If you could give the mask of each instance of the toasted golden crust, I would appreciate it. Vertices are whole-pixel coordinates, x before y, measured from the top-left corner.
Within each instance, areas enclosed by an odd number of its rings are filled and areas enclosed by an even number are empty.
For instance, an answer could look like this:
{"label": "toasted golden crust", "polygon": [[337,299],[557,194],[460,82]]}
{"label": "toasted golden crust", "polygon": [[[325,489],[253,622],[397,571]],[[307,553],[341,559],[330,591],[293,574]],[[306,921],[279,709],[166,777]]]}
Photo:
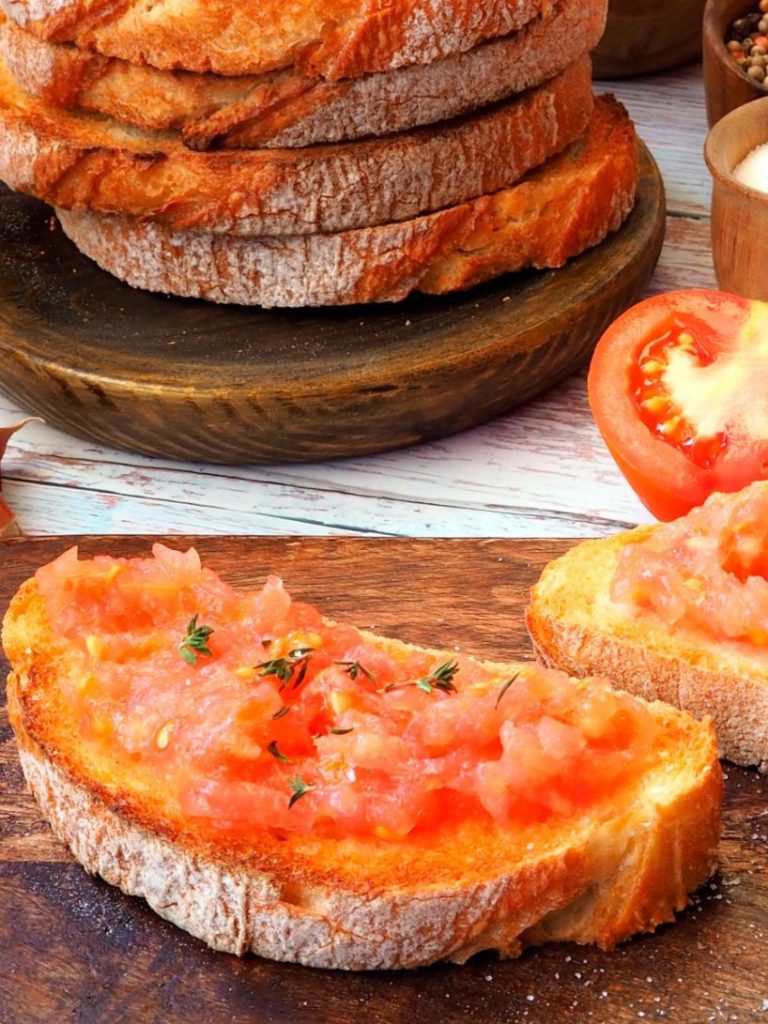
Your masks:
{"label": "toasted golden crust", "polygon": [[[687,895],[712,871],[719,829],[722,782],[711,728],[661,704],[648,705],[660,728],[659,755],[641,779],[588,813],[511,830],[477,821],[398,842],[291,835],[280,838],[256,827],[248,838],[225,846],[201,838],[189,822],[171,817],[158,792],[136,792],[100,764],[90,763],[62,705],[56,676],[67,669],[67,647],[52,634],[34,581],[27,581],[12,602],[3,626],[3,642],[13,669],[8,686],[9,713],[27,779],[47,818],[84,866],[129,893],[143,896],[156,911],[219,949],[297,961],[314,966],[362,969],[418,966],[444,958],[462,961],[480,949],[497,948],[503,956],[516,956],[526,944],[554,939],[572,939],[609,948],[636,931],[651,930],[686,905]],[[367,637],[390,651],[403,646],[398,641]],[[514,667],[495,666],[505,676]]]}
{"label": "toasted golden crust", "polygon": [[536,18],[520,32],[437,62],[330,83],[304,76],[294,68],[259,76],[229,77],[162,71],[148,65],[136,65],[67,44],[48,43],[0,17],[0,51],[16,81],[32,96],[53,107],[74,108],[100,113],[148,131],[178,129],[188,147],[201,150],[214,145],[237,148],[303,146],[397,132],[459,116],[548,80],[596,44],[604,28],[606,0],[562,0],[547,16]]}
{"label": "toasted golden crust", "polygon": [[622,107],[612,98],[600,97],[587,132],[561,155],[556,156],[515,186],[463,205],[414,220],[352,232],[261,240],[169,231],[160,225],[59,210],[62,226],[71,239],[101,266],[134,286],[222,302],[276,306],[324,305],[399,300],[415,289],[436,294],[466,288],[504,272],[528,266],[555,267],[602,240],[608,232],[618,229],[634,204],[638,174],[637,150],[633,126]]}
{"label": "toasted golden crust", "polygon": [[505,187],[577,137],[586,126],[592,107],[589,58],[584,56],[548,83],[485,111],[435,127],[426,127],[392,137],[298,150],[268,150],[197,153],[188,150],[177,134],[143,133],[91,115],[55,110],[25,96],[6,73],[0,80],[0,129],[5,133],[0,153],[0,180],[60,207],[152,218],[180,230],[194,229],[245,235],[302,234],[339,231],[405,219]]}
{"label": "toasted golden crust", "polygon": [[701,634],[671,628],[649,613],[640,616],[631,609],[614,604],[610,598],[610,586],[622,547],[646,538],[654,527],[645,526],[602,540],[584,542],[549,564],[532,590],[526,623],[542,661],[575,674],[590,674],[598,670],[617,686],[647,699],[663,700],[687,710],[696,717],[712,716],[723,757],[740,764],[757,765],[768,771],[768,656],[744,643],[718,643]]}
{"label": "toasted golden crust", "polygon": [[41,38],[74,42],[82,48],[161,68],[177,68],[230,75],[257,73],[296,64],[304,72],[335,80],[412,64],[424,64],[470,49],[481,41],[514,32],[551,5],[550,0],[414,0],[298,0],[292,3],[277,0],[177,0],[2,0],[2,6],[18,23]]}

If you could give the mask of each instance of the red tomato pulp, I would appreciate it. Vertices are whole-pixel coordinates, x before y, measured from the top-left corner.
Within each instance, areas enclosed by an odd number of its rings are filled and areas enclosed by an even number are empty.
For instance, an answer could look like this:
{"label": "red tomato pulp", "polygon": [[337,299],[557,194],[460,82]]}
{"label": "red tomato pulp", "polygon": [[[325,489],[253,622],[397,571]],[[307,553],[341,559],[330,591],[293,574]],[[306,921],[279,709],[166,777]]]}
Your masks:
{"label": "red tomato pulp", "polygon": [[352,626],[330,623],[312,606],[292,600],[278,579],[271,577],[260,591],[238,592],[201,564],[195,550],[180,553],[156,544],[151,559],[79,559],[75,548],[38,571],[36,578],[53,634],[67,645],[67,671],[60,672],[61,701],[84,758],[106,778],[162,799],[173,820],[193,821],[206,833],[245,835],[256,827],[336,835],[368,835],[389,841],[462,818],[487,818],[504,826],[573,814],[609,797],[637,777],[655,751],[656,723],[644,705],[599,680],[573,681],[563,673],[526,665],[510,670],[486,665],[462,654],[431,652],[370,637]]}
{"label": "red tomato pulp", "polygon": [[754,480],[768,477],[768,304],[713,291],[691,290],[663,294],[641,302],[620,316],[606,331],[595,349],[588,380],[589,400],[598,428],[623,474],[646,506],[659,519],[670,520],[701,504],[713,491],[737,491]]}

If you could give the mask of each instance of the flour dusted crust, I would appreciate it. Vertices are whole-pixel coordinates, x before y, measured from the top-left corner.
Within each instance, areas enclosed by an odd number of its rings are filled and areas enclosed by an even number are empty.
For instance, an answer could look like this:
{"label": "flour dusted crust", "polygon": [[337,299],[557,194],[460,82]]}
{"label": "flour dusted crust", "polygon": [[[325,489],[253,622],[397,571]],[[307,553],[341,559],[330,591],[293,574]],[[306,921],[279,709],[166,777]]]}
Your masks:
{"label": "flour dusted crust", "polygon": [[74,108],[100,113],[148,131],[176,129],[190,148],[205,149],[213,145],[241,148],[262,146],[291,148],[369,136],[380,136],[450,119],[544,82],[596,45],[604,28],[606,0],[563,0],[548,14],[535,19],[519,32],[446,59],[333,83],[306,77],[294,68],[268,75],[231,77],[162,71],[148,65],[136,65],[67,44],[48,43],[0,17],[0,53],[18,84],[32,96],[53,107]]}
{"label": "flour dusted crust", "polygon": [[[497,948],[502,956],[516,956],[526,944],[555,940],[590,942],[608,948],[637,931],[652,930],[685,906],[689,894],[713,869],[719,828],[722,782],[711,728],[659,703],[648,706],[664,735],[664,753],[629,791],[581,816],[511,830],[475,822],[430,836],[429,841],[339,840],[294,836],[281,840],[256,827],[247,848],[205,843],[186,822],[166,819],[156,801],[138,797],[119,779],[107,786],[92,781],[75,734],[63,730],[56,709],[56,672],[66,670],[66,649],[51,633],[34,581],[28,581],[15,597],[4,622],[3,641],[13,669],[8,684],[8,706],[25,776],[46,817],[85,868],[131,894],[142,896],[157,912],[220,950],[261,955],[321,967],[352,969],[413,967],[446,958],[461,962],[481,949]],[[397,641],[368,637],[385,648],[402,646]],[[515,666],[498,666],[507,675]]]}
{"label": "flour dusted crust", "polygon": [[551,0],[307,0],[240,0],[236,4],[228,0],[2,0],[2,9],[19,24],[42,39],[75,42],[80,48],[158,67],[234,75],[259,73],[296,64],[302,72],[334,80],[415,64],[426,64],[470,49],[485,40],[509,34],[551,7]]}
{"label": "flour dusted crust", "polygon": [[258,150],[199,153],[189,151],[175,133],[144,133],[95,116],[56,110],[26,97],[7,75],[0,79],[0,180],[57,206],[152,218],[180,230],[195,229],[246,235],[275,235],[332,232],[405,219],[505,187],[577,137],[586,126],[592,107],[589,58],[584,56],[552,80],[511,100],[458,120],[385,138],[297,150]]}
{"label": "flour dusted crust", "polygon": [[598,670],[619,687],[647,699],[660,699],[680,707],[697,717],[712,716],[723,757],[741,765],[756,765],[768,771],[768,659],[760,652],[752,652],[743,644],[718,642],[669,626],[652,616],[640,616],[610,600],[610,587],[621,550],[628,544],[645,539],[654,527],[643,526],[606,539],[584,542],[549,564],[532,591],[526,624],[542,661],[575,674],[587,675]]}
{"label": "flour dusted crust", "polygon": [[466,288],[504,272],[528,266],[557,267],[618,228],[634,204],[638,173],[636,142],[633,126],[622,107],[613,98],[599,98],[588,131],[567,149],[517,185],[471,202],[414,220],[346,233],[263,239],[241,239],[220,235],[174,232],[158,224],[81,212],[57,211],[63,228],[80,249],[105,269],[136,287],[223,302],[272,306],[302,306],[399,300],[415,289],[436,294]]}

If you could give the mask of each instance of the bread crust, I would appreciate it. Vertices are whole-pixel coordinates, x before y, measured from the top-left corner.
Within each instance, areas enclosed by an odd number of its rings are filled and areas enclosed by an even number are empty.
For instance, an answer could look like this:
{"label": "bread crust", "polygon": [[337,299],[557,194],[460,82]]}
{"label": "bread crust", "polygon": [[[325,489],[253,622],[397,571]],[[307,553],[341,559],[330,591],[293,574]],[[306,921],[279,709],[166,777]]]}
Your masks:
{"label": "bread crust", "polygon": [[0,178],[12,187],[67,209],[86,209],[155,219],[178,230],[202,230],[244,235],[276,235],[333,232],[402,220],[503,188],[574,140],[587,125],[592,106],[589,58],[585,55],[554,79],[511,100],[465,118],[390,137],[300,150],[268,150],[191,153],[176,135],[143,133],[91,115],[54,110],[26,97],[8,77],[0,86],[0,131],[5,132],[0,154]]}
{"label": "bread crust", "polygon": [[542,662],[575,674],[589,674],[599,670],[618,687],[649,700],[662,700],[688,711],[696,717],[712,716],[723,757],[741,765],[758,765],[762,771],[768,770],[768,661],[742,643],[718,643],[703,635],[671,628],[651,614],[639,615],[610,601],[609,588],[623,547],[646,538],[654,527],[644,526],[605,539],[583,542],[547,566],[532,591],[526,618],[527,627]]}
{"label": "bread crust", "polygon": [[557,267],[618,228],[634,204],[638,175],[637,149],[633,126],[622,106],[612,98],[600,97],[587,132],[564,152],[507,190],[415,220],[333,235],[314,235],[262,240],[170,231],[160,225],[79,212],[57,211],[67,236],[102,267],[136,287],[223,302],[289,307],[399,300],[415,289],[436,294],[469,287],[499,274],[527,267]]}
{"label": "bread crust", "polygon": [[295,65],[304,73],[334,81],[413,64],[426,64],[470,49],[485,40],[509,34],[551,7],[551,0],[393,0],[301,0],[287,5],[284,0],[181,0],[2,0],[2,9],[19,24],[42,39],[74,42],[82,49],[167,69],[182,69],[231,75],[258,73]]}
{"label": "bread crust", "polygon": [[[8,685],[8,708],[26,778],[47,819],[84,867],[131,894],[142,896],[160,914],[220,950],[343,969],[413,967],[446,958],[460,962],[481,949],[497,948],[503,956],[514,956],[531,943],[557,939],[596,943],[606,949],[637,931],[651,930],[686,906],[688,895],[713,869],[720,824],[721,777],[711,728],[660,704],[650,706],[668,750],[628,792],[573,819],[535,824],[514,831],[479,822],[442,830],[424,840],[395,842],[290,836],[281,840],[258,828],[241,846],[215,845],[200,838],[189,823],[164,819],[149,797],[134,794],[117,780],[97,784],[84,765],[76,739],[62,728],[63,716],[56,706],[56,671],[65,670],[63,645],[51,634],[34,580],[28,581],[14,598],[3,625],[3,641],[13,668]],[[373,638],[387,649],[402,647],[398,641]],[[504,675],[514,666],[496,666]]]}
{"label": "bread crust", "polygon": [[294,68],[270,74],[232,78],[186,72],[168,72],[79,49],[73,45],[45,42],[7,20],[0,19],[0,53],[17,82],[28,94],[53,107],[76,108],[105,115],[149,131],[177,129],[188,147],[199,150],[210,148],[299,147],[398,132],[460,116],[546,81],[596,45],[604,29],[606,0],[562,0],[548,15],[536,18],[517,33],[444,60],[332,83],[304,76]]}

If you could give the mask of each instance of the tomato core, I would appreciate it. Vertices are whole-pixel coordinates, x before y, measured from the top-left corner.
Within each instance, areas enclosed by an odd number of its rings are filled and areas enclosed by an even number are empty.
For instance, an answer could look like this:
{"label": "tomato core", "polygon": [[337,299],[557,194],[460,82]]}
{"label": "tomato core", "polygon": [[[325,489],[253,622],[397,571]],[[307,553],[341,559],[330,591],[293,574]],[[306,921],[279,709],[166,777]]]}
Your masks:
{"label": "tomato core", "polygon": [[710,468],[727,446],[727,435],[722,431],[708,437],[697,434],[695,427],[672,397],[665,381],[670,352],[674,349],[683,349],[698,367],[709,366],[714,360],[711,343],[707,346],[704,329],[687,324],[682,330],[677,321],[659,333],[655,332],[653,338],[643,346],[630,372],[630,391],[640,419],[657,438],[677,449],[698,466],[704,469]]}

